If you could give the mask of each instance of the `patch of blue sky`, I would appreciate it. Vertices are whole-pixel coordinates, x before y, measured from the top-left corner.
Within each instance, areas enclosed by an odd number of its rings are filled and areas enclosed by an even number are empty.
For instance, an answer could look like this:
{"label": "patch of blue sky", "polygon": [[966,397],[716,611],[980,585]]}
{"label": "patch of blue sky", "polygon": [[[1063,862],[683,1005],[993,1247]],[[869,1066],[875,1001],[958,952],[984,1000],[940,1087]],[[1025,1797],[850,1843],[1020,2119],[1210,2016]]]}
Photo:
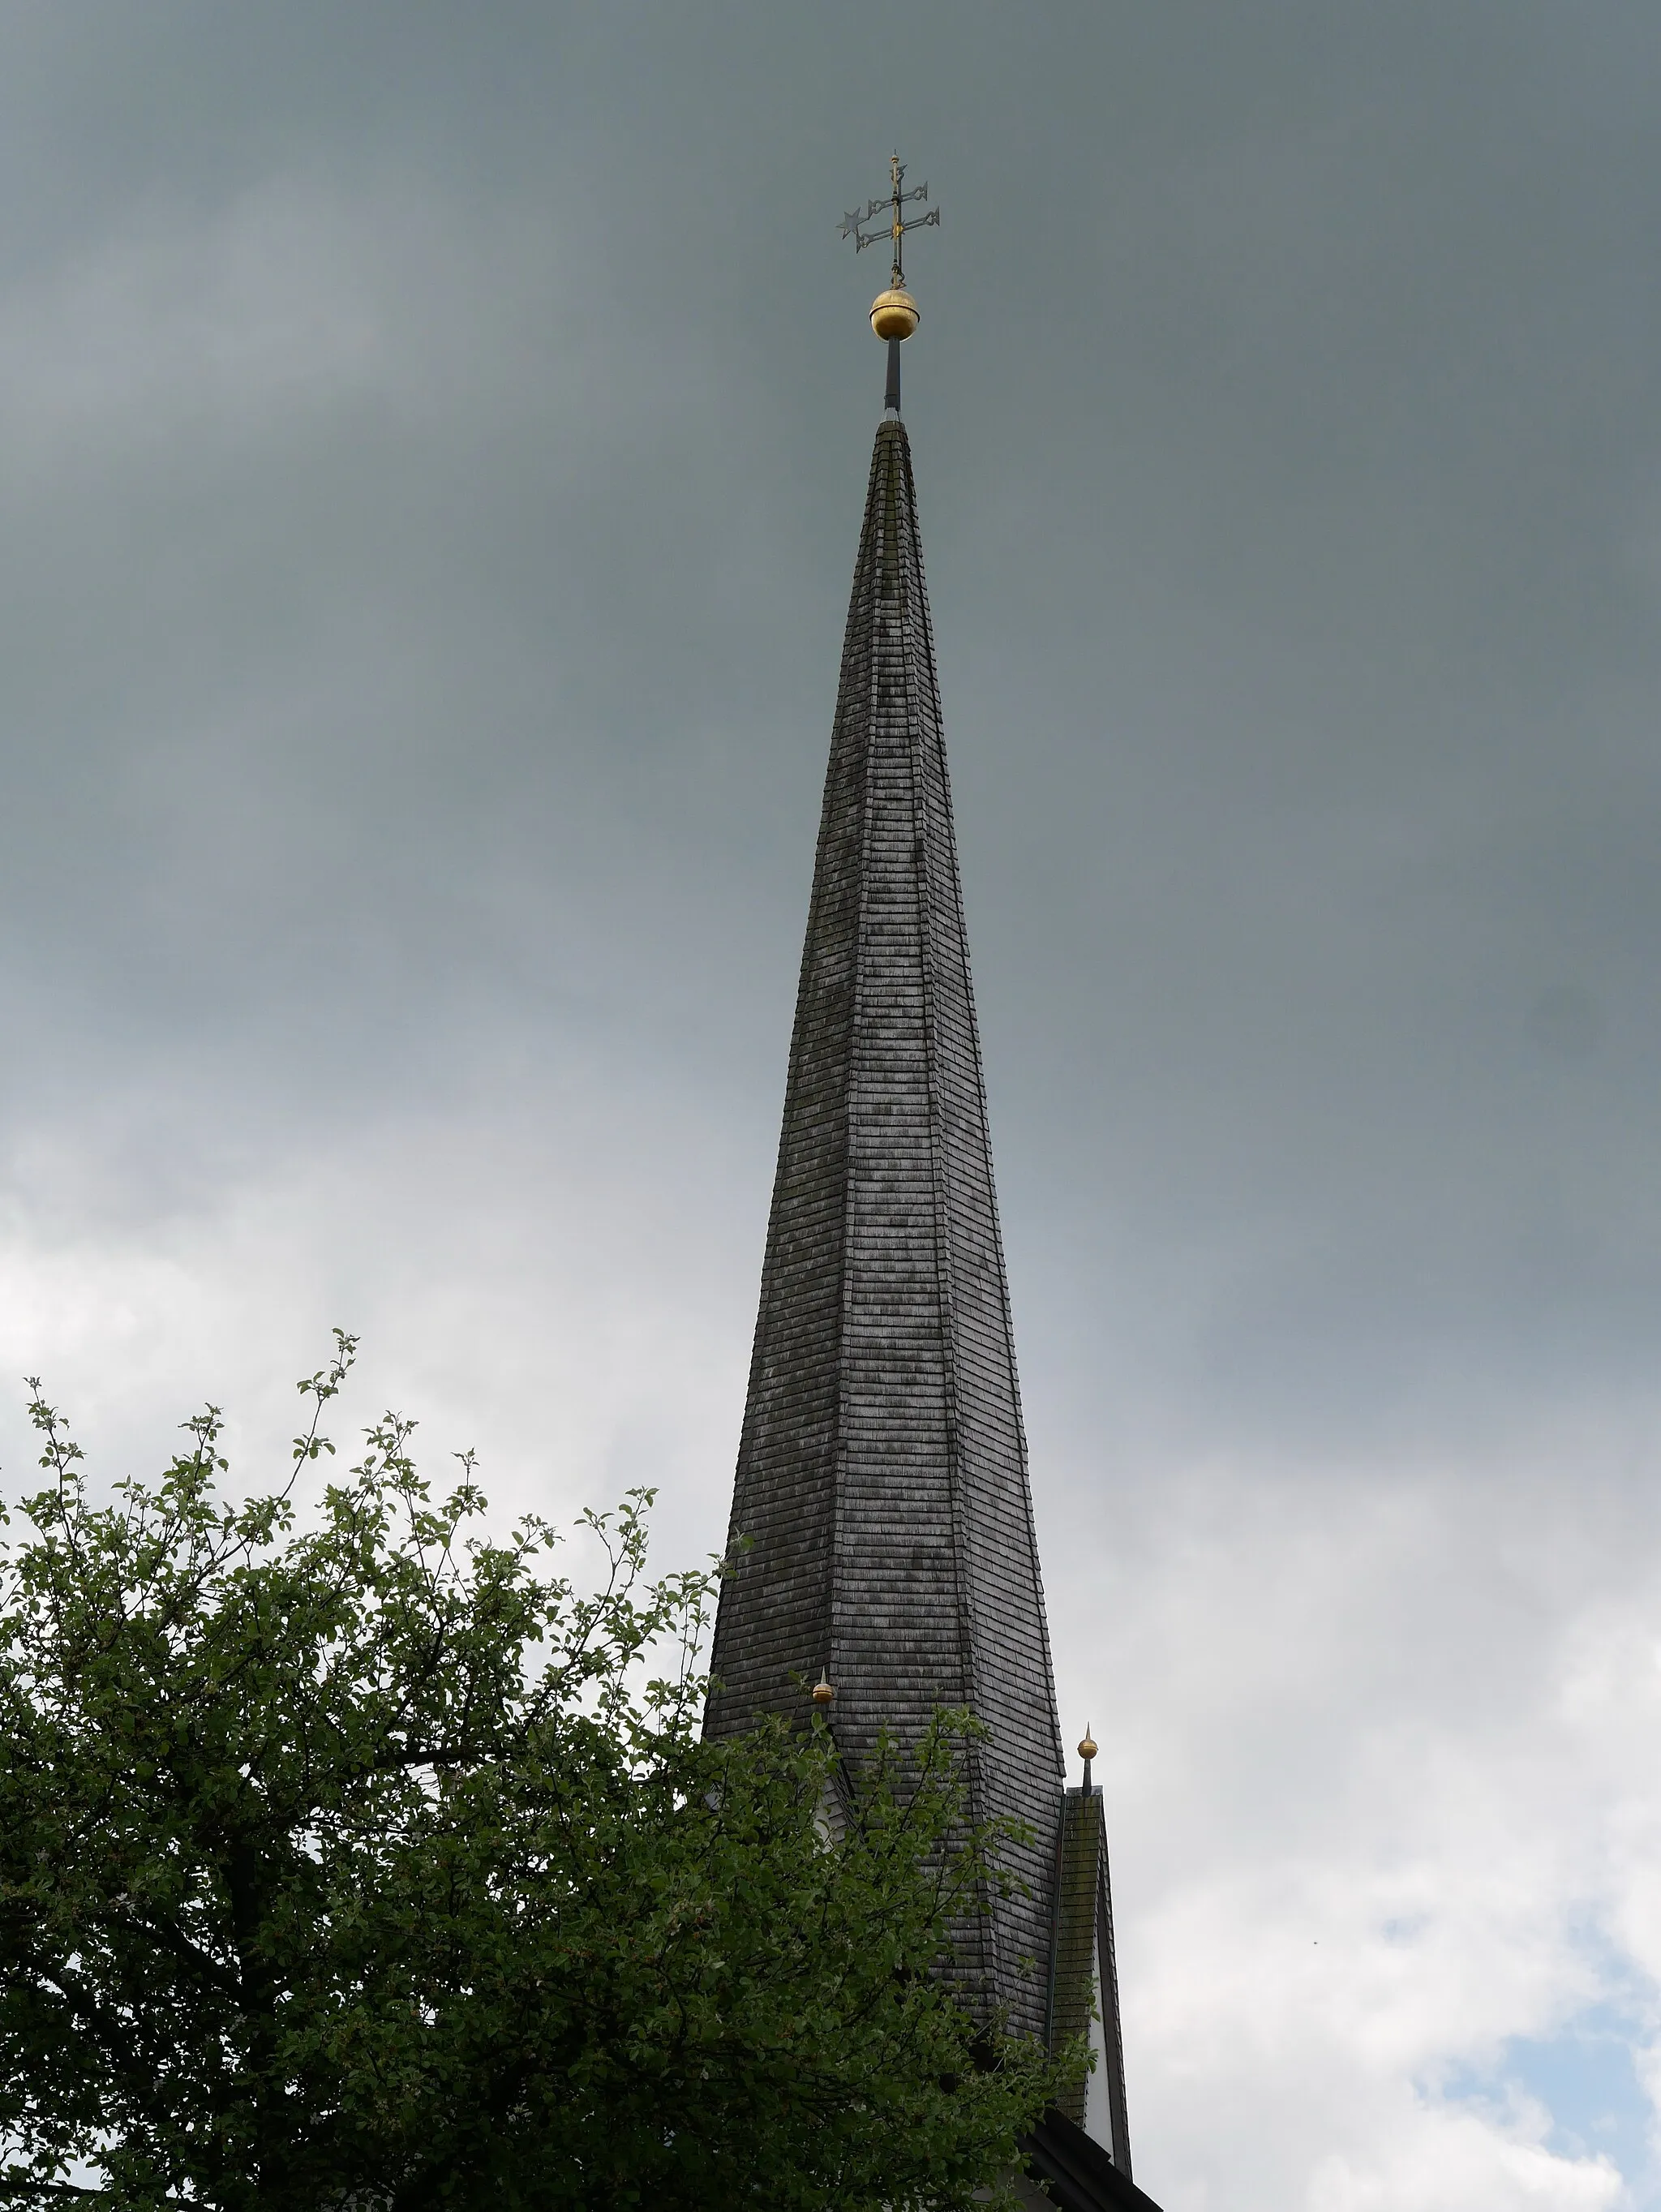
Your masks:
{"label": "patch of blue sky", "polygon": [[1661,2212],[1661,2163],[1656,2148],[1657,2114],[1637,2070],[1640,2053],[1656,2030],[1652,2013],[1614,1997],[1585,2008],[1549,2037],[1509,2039],[1487,2065],[1461,2065],[1445,2075],[1437,2085],[1442,2099],[1513,2111],[1522,2097],[1543,2107],[1551,2118],[1545,2145],[1560,2156],[1585,2159],[1603,2155],[1626,2181],[1632,2212]]}

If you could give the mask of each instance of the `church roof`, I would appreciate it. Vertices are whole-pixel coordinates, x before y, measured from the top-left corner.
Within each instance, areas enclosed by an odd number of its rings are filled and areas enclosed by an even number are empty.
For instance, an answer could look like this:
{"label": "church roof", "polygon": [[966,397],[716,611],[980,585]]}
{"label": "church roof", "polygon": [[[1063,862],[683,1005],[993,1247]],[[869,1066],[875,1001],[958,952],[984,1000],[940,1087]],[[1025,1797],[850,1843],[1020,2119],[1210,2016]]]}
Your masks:
{"label": "church roof", "polygon": [[884,1728],[915,1741],[937,1706],[970,1706],[991,1731],[968,1756],[972,1814],[1028,1821],[1034,1838],[1011,1856],[1030,1893],[964,1930],[961,1969],[980,2001],[1004,2005],[1017,2029],[1045,2033],[1063,1767],[1030,1495],[910,450],[904,425],[891,416],[877,429],[844,646],[730,1528],[737,1564],[722,1588],[707,1726],[728,1733],[769,1711],[806,1717],[821,1670],[834,1689],[834,1733],[855,1770]]}

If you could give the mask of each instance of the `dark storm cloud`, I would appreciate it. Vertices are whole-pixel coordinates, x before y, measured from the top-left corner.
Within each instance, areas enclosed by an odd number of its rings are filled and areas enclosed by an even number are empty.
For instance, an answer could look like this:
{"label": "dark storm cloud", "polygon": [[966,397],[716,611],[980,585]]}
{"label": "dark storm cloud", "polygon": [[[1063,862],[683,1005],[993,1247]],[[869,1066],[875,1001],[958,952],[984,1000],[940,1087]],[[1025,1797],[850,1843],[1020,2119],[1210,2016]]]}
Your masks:
{"label": "dark storm cloud", "polygon": [[[1008,1187],[1028,1194],[1021,1121],[1051,1113],[1052,1179],[1012,1221],[1089,1196],[1131,1273],[1141,1243],[1194,1252],[1214,1310],[1178,1328],[1269,1389],[1319,1312],[1392,1392],[1423,1325],[1468,1340],[1496,1389],[1538,1372],[1534,1272],[1576,1277],[1616,1357],[1652,1331],[1661,1281],[1618,1224],[1642,1182],[1655,1081],[1653,607],[1661,562],[1647,200],[1655,120],[1640,90],[1657,34],[1636,12],[1173,9],[1149,15],[712,11],[358,10],[13,10],[9,205],[9,889],[23,1003],[41,981],[94,1055],[203,1036],[231,1089],[280,1034],[342,1075],[373,1070],[378,1034],[418,1049],[445,998],[569,996],[623,1022],[742,1033],[764,1096],[773,1083],[873,364],[858,325],[866,271],[840,264],[827,222],[900,125],[949,210],[915,256],[928,319],[909,371]],[[1225,1284],[1251,1250],[1252,1316],[1234,1316]],[[776,958],[747,951],[761,901]]]}

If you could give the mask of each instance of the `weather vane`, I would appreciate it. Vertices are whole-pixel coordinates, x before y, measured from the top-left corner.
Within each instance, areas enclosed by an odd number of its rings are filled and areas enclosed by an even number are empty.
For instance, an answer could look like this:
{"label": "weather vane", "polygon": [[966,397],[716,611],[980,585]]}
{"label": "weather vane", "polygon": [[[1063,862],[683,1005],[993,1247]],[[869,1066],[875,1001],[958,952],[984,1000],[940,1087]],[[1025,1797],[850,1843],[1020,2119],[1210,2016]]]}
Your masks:
{"label": "weather vane", "polygon": [[[896,154],[890,158],[891,182],[888,197],[871,199],[863,210],[848,213],[840,228],[840,235],[854,239],[857,251],[888,240],[892,254],[891,283],[871,305],[870,321],[874,333],[888,343],[888,385],[885,404],[888,410],[897,414],[900,408],[900,344],[915,332],[920,319],[917,304],[905,285],[902,245],[905,234],[916,228],[939,224],[942,216],[938,205],[908,217],[903,211],[909,204],[928,202],[928,185],[905,189],[906,168]],[[887,226],[865,229],[885,210],[889,217]]]}

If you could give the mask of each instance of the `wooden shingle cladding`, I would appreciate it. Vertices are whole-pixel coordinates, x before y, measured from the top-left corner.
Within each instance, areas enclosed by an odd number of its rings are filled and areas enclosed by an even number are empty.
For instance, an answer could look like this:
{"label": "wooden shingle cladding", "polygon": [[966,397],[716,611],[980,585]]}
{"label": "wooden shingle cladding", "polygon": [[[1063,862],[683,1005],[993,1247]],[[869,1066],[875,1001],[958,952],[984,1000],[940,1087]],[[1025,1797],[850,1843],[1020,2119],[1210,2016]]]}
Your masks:
{"label": "wooden shingle cladding", "polygon": [[846,635],[730,1527],[732,1545],[749,1541],[721,1593],[707,1727],[730,1733],[768,1710],[806,1717],[809,1688],[822,1668],[834,1686],[834,1732],[855,1771],[885,1728],[915,1741],[937,1706],[970,1706],[991,1733],[969,1755],[972,1814],[1028,1822],[1034,1838],[1010,1856],[1029,1891],[962,1929],[959,1968],[983,2002],[1003,2005],[1024,2033],[1044,2033],[1063,1769],[1026,1459],[909,447],[903,426],[891,418],[878,429]]}
{"label": "wooden shingle cladding", "polygon": [[1102,2143],[1117,2167],[1127,2176],[1131,2172],[1106,1831],[1101,1792],[1088,1784],[1066,1793],[1060,1829],[1050,1995],[1050,2039],[1052,2050],[1080,2037],[1096,2052],[1096,2069],[1068,2084],[1056,2101],[1064,2117]]}
{"label": "wooden shingle cladding", "polygon": [[[1100,1826],[1099,1805],[1071,1790],[1067,1794],[1061,1827],[1050,2002],[1051,2046],[1057,2051],[1073,2038],[1090,2041],[1093,2008],[1097,2002],[1096,1919],[1097,1839]],[[1078,2126],[1085,2124],[1087,2078],[1082,2072],[1057,2098],[1058,2107]]]}

